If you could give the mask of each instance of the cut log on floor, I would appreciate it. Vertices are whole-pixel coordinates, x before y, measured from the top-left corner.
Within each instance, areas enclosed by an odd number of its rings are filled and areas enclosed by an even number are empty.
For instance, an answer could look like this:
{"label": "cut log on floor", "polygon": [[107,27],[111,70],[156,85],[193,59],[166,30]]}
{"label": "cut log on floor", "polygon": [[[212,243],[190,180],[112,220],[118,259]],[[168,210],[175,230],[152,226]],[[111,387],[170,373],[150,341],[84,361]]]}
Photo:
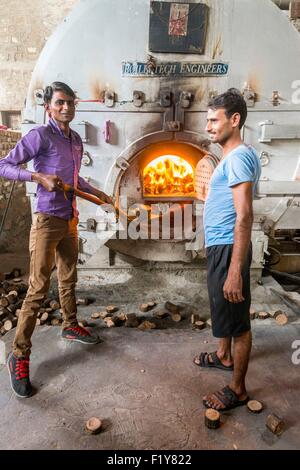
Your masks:
{"label": "cut log on floor", "polygon": [[113,313],[117,311],[119,309],[114,305],[110,305],[106,307],[106,311],[109,313]]}
{"label": "cut log on floor", "polygon": [[5,307],[7,307],[9,304],[9,302],[7,298],[3,296],[3,297],[0,298],[0,306]]}
{"label": "cut log on floor", "polygon": [[49,314],[49,313],[45,311],[45,312],[42,313],[39,318],[41,323],[42,324],[43,324],[48,320]]}
{"label": "cut log on floor", "polygon": [[165,302],[164,308],[168,310],[168,311],[172,313],[176,313],[180,311],[181,309],[182,311],[182,307],[171,302],[167,301],[168,302]]}
{"label": "cut log on floor", "polygon": [[288,322],[288,318],[286,314],[283,311],[279,310],[275,312],[274,316],[275,320],[278,325],[283,326],[287,324]]}
{"label": "cut log on floor", "polygon": [[7,332],[9,331],[17,325],[17,318],[13,318],[6,320],[3,325],[3,327]]}
{"label": "cut log on floor", "polygon": [[249,311],[250,320],[254,320],[256,317],[256,311],[255,309],[251,307]]}
{"label": "cut log on floor", "polygon": [[76,304],[79,305],[88,305],[89,303],[89,298],[85,297],[87,298],[79,298],[76,300]]}
{"label": "cut log on floor", "polygon": [[83,320],[78,321],[78,325],[84,328],[87,326],[88,326],[88,322],[87,321],[83,319]]}
{"label": "cut log on floor", "polygon": [[200,315],[196,314],[192,314],[191,317],[191,323],[194,324],[198,321],[200,321]]}
{"label": "cut log on floor", "polygon": [[262,403],[256,400],[249,400],[247,404],[248,409],[253,413],[260,413],[262,411],[263,407]]}
{"label": "cut log on floor", "polygon": [[102,423],[100,419],[96,417],[91,417],[86,423],[86,430],[91,434],[96,434],[100,432],[102,427]]}
{"label": "cut log on floor", "polygon": [[176,322],[180,322],[182,319],[182,317],[180,313],[173,313],[171,316],[172,321]]}
{"label": "cut log on floor", "polygon": [[194,324],[194,327],[197,329],[201,330],[205,328],[206,327],[206,323],[204,321],[198,320],[200,321],[196,321]]}
{"label": "cut log on floor", "polygon": [[55,318],[51,319],[51,325],[54,326],[59,326],[61,324],[61,320],[58,318]]}
{"label": "cut log on floor", "polygon": [[18,291],[14,290],[12,290],[8,292],[8,296],[13,296],[17,298],[18,296]]}
{"label": "cut log on floor", "polygon": [[158,309],[153,312],[153,316],[158,319],[162,319],[168,316],[169,316],[169,312],[165,309]]}
{"label": "cut log on floor", "polygon": [[94,319],[99,319],[100,317],[100,312],[95,312],[91,314],[91,318]]}
{"label": "cut log on floor", "polygon": [[51,300],[49,304],[49,307],[54,311],[60,309],[60,304],[55,300]]}
{"label": "cut log on floor", "polygon": [[208,327],[212,327],[212,322],[210,317],[207,321],[206,319],[206,324]]}
{"label": "cut log on floor", "polygon": [[266,424],[267,428],[274,434],[279,435],[283,432],[284,426],[284,421],[280,417],[275,414],[271,414],[267,417]]}
{"label": "cut log on floor", "polygon": [[139,310],[142,312],[148,312],[146,311],[150,310],[147,303],[143,304],[140,304],[139,306]]}
{"label": "cut log on floor", "polygon": [[105,318],[110,315],[109,313],[105,311],[101,311],[100,313],[99,311],[100,318],[104,319]]}
{"label": "cut log on floor", "polygon": [[114,320],[113,322],[112,317],[107,317],[103,319],[105,320],[104,321],[106,325],[106,326],[110,328],[110,327],[114,327],[115,325]]}
{"label": "cut log on floor", "polygon": [[264,311],[260,311],[258,314],[258,318],[261,320],[264,320],[268,318],[269,317],[269,313]]}
{"label": "cut log on floor", "polygon": [[115,315],[111,317],[111,319],[116,327],[118,327],[122,325],[123,325],[124,321],[120,319],[119,315]]}
{"label": "cut log on floor", "polygon": [[127,313],[126,316],[125,327],[135,328],[139,326],[139,322],[137,318],[135,313]]}
{"label": "cut log on floor", "polygon": [[207,428],[212,429],[216,429],[220,427],[220,414],[217,410],[213,409],[207,409],[205,413],[205,424]]}
{"label": "cut log on floor", "polygon": [[145,330],[156,329],[157,326],[156,325],[154,322],[151,322],[147,320],[144,321],[137,327],[141,330]]}
{"label": "cut log on floor", "polygon": [[117,314],[117,317],[119,320],[120,321],[123,323],[125,322],[127,318],[125,313],[123,312],[119,312],[121,313]]}
{"label": "cut log on floor", "polygon": [[153,308],[158,304],[154,301],[150,301],[149,300],[148,305],[150,308]]}
{"label": "cut log on floor", "polygon": [[20,268],[14,268],[11,272],[10,274],[12,278],[18,278],[20,277],[22,273]]}

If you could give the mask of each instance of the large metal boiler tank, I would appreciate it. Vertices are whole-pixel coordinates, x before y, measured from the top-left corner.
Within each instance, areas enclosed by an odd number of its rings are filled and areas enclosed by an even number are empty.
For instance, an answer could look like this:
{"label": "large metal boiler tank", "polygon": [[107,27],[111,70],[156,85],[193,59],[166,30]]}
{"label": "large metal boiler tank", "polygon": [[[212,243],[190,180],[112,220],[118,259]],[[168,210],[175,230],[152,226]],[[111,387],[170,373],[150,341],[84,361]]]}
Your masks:
{"label": "large metal boiler tank", "polygon": [[[24,115],[23,133],[47,120],[41,101],[41,90],[54,80],[67,82],[77,93],[79,100],[73,127],[83,138],[85,152],[81,174],[93,184],[114,197],[118,203],[126,197],[129,206],[139,204],[147,208],[154,204],[163,212],[175,204],[170,237],[163,237],[159,230],[157,237],[148,236],[148,222],[142,238],[127,237],[116,233],[116,226],[93,206],[82,200],[78,201],[80,213],[80,267],[94,269],[118,264],[118,252],[127,256],[126,260],[179,261],[190,262],[198,258],[202,248],[201,219],[207,184],[220,155],[220,147],[210,144],[205,131],[208,97],[235,86],[244,93],[249,113],[243,132],[244,140],[259,151],[263,169],[255,204],[255,220],[253,228],[254,268],[261,269],[269,236],[278,229],[300,230],[300,155],[300,75],[300,36],[280,9],[270,0],[213,0],[191,1],[109,0],[81,0],[48,41],[35,67],[28,93]],[[186,190],[172,191],[172,184],[163,188],[152,184],[154,161],[166,157],[179,157],[187,169]],[[176,214],[187,206],[192,219],[188,232],[180,239],[172,235],[177,222]],[[34,210],[35,184],[27,184],[27,189]],[[196,244],[187,244],[195,238],[195,231],[198,236]],[[159,165],[166,165],[166,159]]]}

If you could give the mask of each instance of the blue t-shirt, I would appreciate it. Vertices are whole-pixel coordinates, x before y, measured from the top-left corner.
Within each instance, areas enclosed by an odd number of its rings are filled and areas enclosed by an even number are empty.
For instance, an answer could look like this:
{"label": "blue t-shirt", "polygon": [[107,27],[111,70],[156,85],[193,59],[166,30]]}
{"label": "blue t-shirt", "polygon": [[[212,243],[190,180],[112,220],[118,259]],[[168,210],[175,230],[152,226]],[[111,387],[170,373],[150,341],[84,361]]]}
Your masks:
{"label": "blue t-shirt", "polygon": [[247,182],[253,182],[253,195],[254,195],[261,172],[261,167],[259,158],[255,149],[242,143],[227,155],[219,164],[215,170],[211,179],[207,198],[205,203],[204,218],[205,240],[205,247],[216,245],[233,244],[234,240],[234,230],[236,219],[236,213],[233,200],[232,187],[240,183]]}

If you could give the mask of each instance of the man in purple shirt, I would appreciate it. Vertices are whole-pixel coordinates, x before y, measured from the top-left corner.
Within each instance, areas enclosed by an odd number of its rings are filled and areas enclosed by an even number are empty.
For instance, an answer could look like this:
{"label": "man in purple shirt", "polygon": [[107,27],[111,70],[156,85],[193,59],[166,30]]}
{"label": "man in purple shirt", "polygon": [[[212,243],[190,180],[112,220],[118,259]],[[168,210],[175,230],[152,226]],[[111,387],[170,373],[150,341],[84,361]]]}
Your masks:
{"label": "man in purple shirt", "polygon": [[[65,195],[61,187],[66,183],[98,197],[111,205],[113,200],[104,193],[87,183],[79,174],[83,149],[81,138],[76,132],[70,129],[69,124],[75,116],[75,93],[68,85],[55,81],[51,86],[47,86],[44,95],[44,105],[50,119],[48,124],[35,128],[25,135],[7,157],[0,161],[0,176],[12,180],[37,182],[37,203],[30,235],[30,269],[29,288],[20,313],[12,352],[8,358],[8,367],[12,389],[18,397],[24,398],[33,395],[29,375],[29,358],[31,350],[31,337],[35,327],[38,312],[48,293],[52,268],[56,263],[60,303],[63,319],[62,337],[71,341],[76,341],[86,344],[93,344],[99,342],[99,338],[78,325],[75,292],[77,277],[78,238],[77,234],[78,212],[76,208],[75,196],[69,193]],[[27,171],[21,165],[33,159],[34,172]]]}

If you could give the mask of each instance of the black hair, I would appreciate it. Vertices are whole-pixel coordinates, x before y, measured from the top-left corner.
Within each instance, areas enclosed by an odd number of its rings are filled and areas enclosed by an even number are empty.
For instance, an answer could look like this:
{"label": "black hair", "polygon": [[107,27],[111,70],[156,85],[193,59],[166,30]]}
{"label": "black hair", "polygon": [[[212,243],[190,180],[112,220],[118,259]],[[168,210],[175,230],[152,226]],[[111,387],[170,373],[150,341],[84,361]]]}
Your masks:
{"label": "black hair", "polygon": [[51,84],[52,85],[46,86],[44,93],[43,98],[45,104],[50,103],[51,100],[53,96],[53,93],[57,91],[62,91],[69,96],[70,96],[75,99],[76,97],[75,92],[66,84],[62,82],[56,81]]}
{"label": "black hair", "polygon": [[229,118],[236,113],[240,114],[240,119],[239,128],[241,129],[246,121],[247,115],[247,106],[245,101],[242,95],[238,89],[234,88],[229,88],[226,92],[215,97],[210,100],[208,104],[208,108],[216,110],[224,107],[227,118]]}

